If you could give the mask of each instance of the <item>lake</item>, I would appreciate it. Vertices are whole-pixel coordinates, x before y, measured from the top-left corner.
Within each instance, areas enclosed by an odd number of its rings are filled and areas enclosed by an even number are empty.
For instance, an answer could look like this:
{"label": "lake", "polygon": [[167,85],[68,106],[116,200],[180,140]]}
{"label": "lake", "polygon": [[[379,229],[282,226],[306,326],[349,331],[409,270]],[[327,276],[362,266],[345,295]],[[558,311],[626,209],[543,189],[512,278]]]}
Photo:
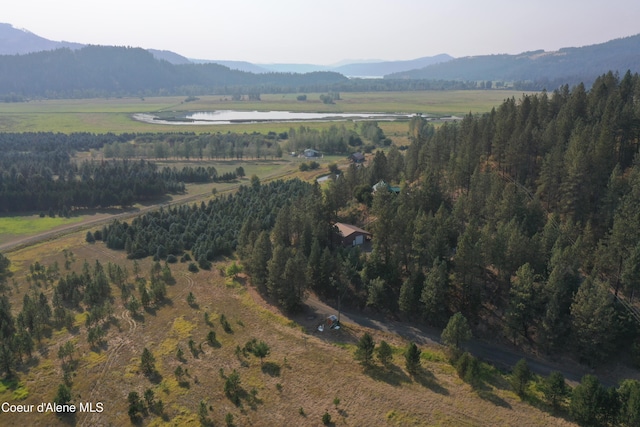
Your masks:
{"label": "lake", "polygon": [[150,123],[185,125],[200,125],[269,122],[325,121],[368,120],[391,120],[412,118],[413,114],[371,113],[316,113],[281,111],[249,111],[227,110],[219,110],[180,114],[171,117],[164,112],[161,117],[148,113],[133,114],[134,119]]}

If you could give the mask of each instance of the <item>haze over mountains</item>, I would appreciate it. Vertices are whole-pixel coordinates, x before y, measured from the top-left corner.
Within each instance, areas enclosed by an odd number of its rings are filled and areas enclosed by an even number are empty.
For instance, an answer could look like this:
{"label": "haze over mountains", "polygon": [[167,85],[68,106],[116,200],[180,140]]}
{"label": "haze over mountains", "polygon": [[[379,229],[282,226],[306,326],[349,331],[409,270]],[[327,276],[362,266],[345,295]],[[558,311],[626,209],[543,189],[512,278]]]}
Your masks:
{"label": "haze over mountains", "polygon": [[[512,55],[502,54],[455,58],[445,54],[402,61],[355,61],[328,66],[309,64],[255,64],[251,62],[201,59],[191,59],[174,52],[163,50],[147,49],[155,59],[166,61],[167,65],[155,64],[147,69],[148,77],[157,82],[156,88],[171,88],[190,84],[186,79],[188,74],[197,73],[199,79],[194,85],[216,87],[233,84],[255,84],[262,85],[273,80],[248,76],[281,73],[309,73],[326,72],[361,78],[382,77],[386,80],[403,81],[411,80],[448,81],[464,82],[464,87],[449,84],[442,88],[474,88],[476,82],[484,82],[481,87],[488,88],[505,85],[518,89],[545,89],[552,90],[564,84],[573,85],[584,82],[587,87],[599,76],[611,70],[623,74],[629,70],[633,73],[640,72],[640,34],[585,47],[568,47],[551,53],[541,50]],[[77,51],[87,46],[80,43],[48,40],[25,30],[16,29],[11,24],[0,24],[0,55],[26,55],[63,48]],[[222,70],[220,66],[231,71],[234,77],[218,83],[205,76],[212,69],[219,75]],[[12,60],[4,56],[2,62],[9,75],[18,67],[25,67],[24,60]],[[165,77],[173,76],[170,84],[158,77],[149,75],[156,70],[161,70]],[[105,54],[114,60],[113,55],[124,54],[125,48],[118,51],[104,47]],[[359,85],[357,90],[371,90],[375,83]],[[126,71],[118,85],[133,87],[126,79]],[[51,57],[44,55],[30,61],[29,67],[37,66],[39,58]],[[379,90],[395,89],[381,81]],[[14,93],[7,87],[0,87],[0,93]],[[333,76],[323,82],[341,81]],[[64,74],[64,64],[60,64],[60,75]],[[69,55],[62,55],[74,61],[79,60]],[[140,60],[147,62],[149,58],[142,56]],[[149,89],[141,86],[141,93]],[[133,64],[136,60],[129,58],[129,63]],[[189,73],[185,73],[185,66],[189,67]],[[201,67],[214,64],[218,67]],[[92,55],[101,55],[95,50]],[[170,65],[182,68],[171,69]],[[342,91],[351,89],[335,88]]]}
{"label": "haze over mountains", "polygon": [[[309,64],[255,64],[244,61],[233,61],[210,59],[193,59],[187,58],[177,53],[165,50],[147,49],[158,59],[165,60],[174,65],[213,63],[220,64],[235,70],[257,73],[283,72],[306,73],[318,71],[330,71],[337,72],[346,76],[369,77],[381,77],[387,74],[411,70],[454,59],[450,55],[443,54],[404,61],[353,62],[334,66],[328,66]],[[25,54],[62,48],[79,49],[87,45],[63,41],[54,41],[43,38],[26,30],[18,29],[7,23],[0,23],[0,55],[6,55]]]}

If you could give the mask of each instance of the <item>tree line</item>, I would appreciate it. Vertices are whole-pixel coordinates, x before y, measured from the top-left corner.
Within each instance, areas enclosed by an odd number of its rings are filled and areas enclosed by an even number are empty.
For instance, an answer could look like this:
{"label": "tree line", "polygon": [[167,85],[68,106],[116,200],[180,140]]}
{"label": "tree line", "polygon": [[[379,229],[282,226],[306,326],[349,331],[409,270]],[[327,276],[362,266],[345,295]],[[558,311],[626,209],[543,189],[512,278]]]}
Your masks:
{"label": "tree line", "polygon": [[[0,212],[39,212],[51,215],[69,215],[73,210],[100,207],[121,206],[126,207],[143,200],[156,199],[169,193],[179,193],[184,191],[186,183],[231,181],[245,174],[242,169],[221,174],[211,167],[206,168],[185,166],[179,170],[175,168],[160,168],[152,161],[143,160],[144,157],[161,159],[174,158],[202,158],[205,154],[209,158],[232,158],[280,156],[282,152],[277,139],[287,134],[212,134],[196,135],[192,133],[170,134],[105,134],[75,133],[69,134],[43,132],[39,133],[0,133]],[[103,157],[111,160],[76,161],[77,152],[91,152],[94,158],[102,151]]]}
{"label": "tree line", "polygon": [[278,142],[289,137],[287,132],[280,133],[270,132],[266,134],[254,133],[250,134],[228,133],[208,133],[198,134],[185,132],[183,133],[151,133],[137,134],[129,141],[114,141],[104,145],[103,154],[105,158],[142,158],[165,159],[213,159],[278,158],[282,156],[282,150]]}
{"label": "tree line", "polygon": [[[85,161],[79,165],[69,163],[69,168],[59,175],[55,176],[50,168],[28,169],[25,174],[18,172],[18,168],[15,164],[8,170],[3,171],[0,177],[0,205],[5,212],[19,212],[40,211],[43,215],[46,211],[51,215],[63,213],[67,214],[76,209],[117,206],[127,207],[137,201],[156,199],[170,192],[176,193],[184,190],[184,183],[172,181],[164,181],[155,164],[147,161],[117,161],[113,160],[96,162]],[[25,162],[29,163],[29,157],[25,157]]]}

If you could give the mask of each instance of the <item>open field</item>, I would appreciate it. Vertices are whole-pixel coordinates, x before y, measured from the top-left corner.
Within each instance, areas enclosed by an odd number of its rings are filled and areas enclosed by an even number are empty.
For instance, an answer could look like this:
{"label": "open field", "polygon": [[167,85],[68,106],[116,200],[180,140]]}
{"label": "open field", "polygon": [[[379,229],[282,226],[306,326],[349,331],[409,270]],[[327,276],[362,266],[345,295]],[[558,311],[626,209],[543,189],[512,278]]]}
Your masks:
{"label": "open field", "polygon": [[[0,414],[2,425],[130,425],[127,409],[127,394],[135,390],[142,396],[146,389],[152,390],[156,401],[162,399],[165,419],[151,412],[143,418],[142,425],[199,425],[198,407],[201,401],[205,402],[208,418],[216,425],[222,425],[228,414],[232,414],[236,426],[321,425],[322,414],[329,413],[335,426],[419,425],[430,426],[569,426],[575,424],[549,415],[534,386],[530,391],[534,404],[521,401],[511,390],[503,376],[488,366],[483,367],[484,384],[475,390],[458,378],[439,346],[423,346],[422,371],[413,378],[405,371],[402,350],[407,343],[399,337],[348,324],[339,331],[316,332],[315,327],[325,314],[310,310],[292,318],[283,315],[253,291],[243,274],[236,280],[221,275],[218,268],[228,266],[230,260],[219,260],[210,271],[188,272],[184,263],[170,265],[176,283],[169,286],[166,303],[133,316],[123,307],[117,286],[113,286],[113,319],[106,324],[107,332],[104,345],[92,348],[88,344],[83,314],[78,314],[73,329],[55,329],[38,344],[28,370],[21,370],[16,381],[0,385],[0,400],[20,404],[34,404],[51,401],[62,378],[62,361],[56,357],[60,343],[72,341],[76,349],[72,357],[76,366],[72,379],[74,402],[100,402],[105,406],[102,413],[79,413],[69,418],[58,418],[53,414]],[[11,304],[18,307],[27,288],[25,277],[32,262],[64,265],[63,250],[73,254],[72,270],[81,271],[83,261],[119,264],[126,267],[132,280],[133,263],[120,252],[109,251],[102,243],[87,244],[81,232],[57,240],[8,253],[14,267],[14,278],[20,284],[11,291]],[[371,332],[377,342],[384,339],[394,347],[393,362],[388,370],[379,365],[365,371],[353,358],[354,344],[365,331]],[[239,404],[233,404],[223,391],[225,379],[235,369],[240,375],[241,398]],[[265,341],[272,350],[264,360],[237,351],[253,338]],[[157,375],[150,379],[140,371],[140,356],[145,347],[154,354]],[[141,276],[148,277],[151,260],[139,261]],[[220,321],[222,314],[229,320],[231,332],[225,332]],[[212,330],[216,335],[214,346],[207,342],[207,334]],[[186,373],[181,379],[174,372],[179,365]],[[190,292],[196,297],[190,306],[185,299]],[[179,346],[185,352],[182,360],[175,355]],[[196,354],[189,350],[189,340],[195,342]],[[52,288],[37,289],[50,297]]]}
{"label": "open field", "polygon": [[64,218],[57,217],[53,218],[46,216],[41,218],[39,215],[20,215],[22,216],[0,217],[0,243],[8,239],[21,236],[27,236],[36,234],[62,226],[76,223],[82,220],[80,217]]}
{"label": "open field", "polygon": [[[486,112],[509,97],[521,97],[520,92],[492,90],[488,91],[435,91],[401,92],[343,93],[335,105],[326,105],[319,101],[319,94],[308,94],[308,102],[296,101],[297,94],[275,95],[261,95],[261,101],[232,101],[229,96],[204,96],[194,102],[184,102],[185,97],[128,98],[32,101],[25,103],[0,103],[0,132],[29,132],[48,131],[69,133],[74,132],[114,133],[131,132],[176,132],[180,131],[199,132],[281,132],[299,124],[283,123],[269,123],[218,125],[200,125],[196,126],[149,124],[136,121],[131,118],[132,114],[141,112],[192,111],[208,111],[222,109],[251,110],[282,110],[302,112],[396,112],[442,115],[459,115]],[[330,122],[314,122],[313,127],[331,126]]]}

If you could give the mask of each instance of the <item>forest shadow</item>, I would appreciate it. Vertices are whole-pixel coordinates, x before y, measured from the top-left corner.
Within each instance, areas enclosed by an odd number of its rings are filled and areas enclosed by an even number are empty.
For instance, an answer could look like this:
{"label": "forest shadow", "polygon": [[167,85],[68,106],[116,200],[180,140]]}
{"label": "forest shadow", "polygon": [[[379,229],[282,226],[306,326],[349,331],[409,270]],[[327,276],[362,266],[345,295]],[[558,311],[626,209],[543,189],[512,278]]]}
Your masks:
{"label": "forest shadow", "polygon": [[480,390],[480,389],[476,390],[478,396],[482,399],[492,403],[497,406],[503,407],[508,409],[512,409],[512,406],[506,401],[494,393],[488,388]]}
{"label": "forest shadow", "polygon": [[570,415],[567,408],[561,402],[558,407],[554,407],[540,398],[536,394],[528,393],[524,396],[523,400],[532,406],[543,412],[549,413],[551,415],[555,417],[563,419],[568,422],[576,422]]}
{"label": "forest shadow", "polygon": [[497,406],[503,407],[508,409],[512,409],[512,406],[505,400],[500,397],[494,393],[493,388],[489,384],[493,382],[479,379],[470,383],[469,383],[476,393],[480,398],[487,401],[492,403]]}
{"label": "forest shadow", "polygon": [[446,396],[450,395],[447,389],[439,384],[434,374],[431,372],[423,368],[420,368],[413,377],[416,382],[422,386],[429,389],[434,392]]}
{"label": "forest shadow", "polygon": [[384,382],[392,386],[397,387],[401,386],[404,383],[410,383],[411,379],[402,369],[395,365],[388,365],[388,367],[371,366],[363,372],[376,381]]}

